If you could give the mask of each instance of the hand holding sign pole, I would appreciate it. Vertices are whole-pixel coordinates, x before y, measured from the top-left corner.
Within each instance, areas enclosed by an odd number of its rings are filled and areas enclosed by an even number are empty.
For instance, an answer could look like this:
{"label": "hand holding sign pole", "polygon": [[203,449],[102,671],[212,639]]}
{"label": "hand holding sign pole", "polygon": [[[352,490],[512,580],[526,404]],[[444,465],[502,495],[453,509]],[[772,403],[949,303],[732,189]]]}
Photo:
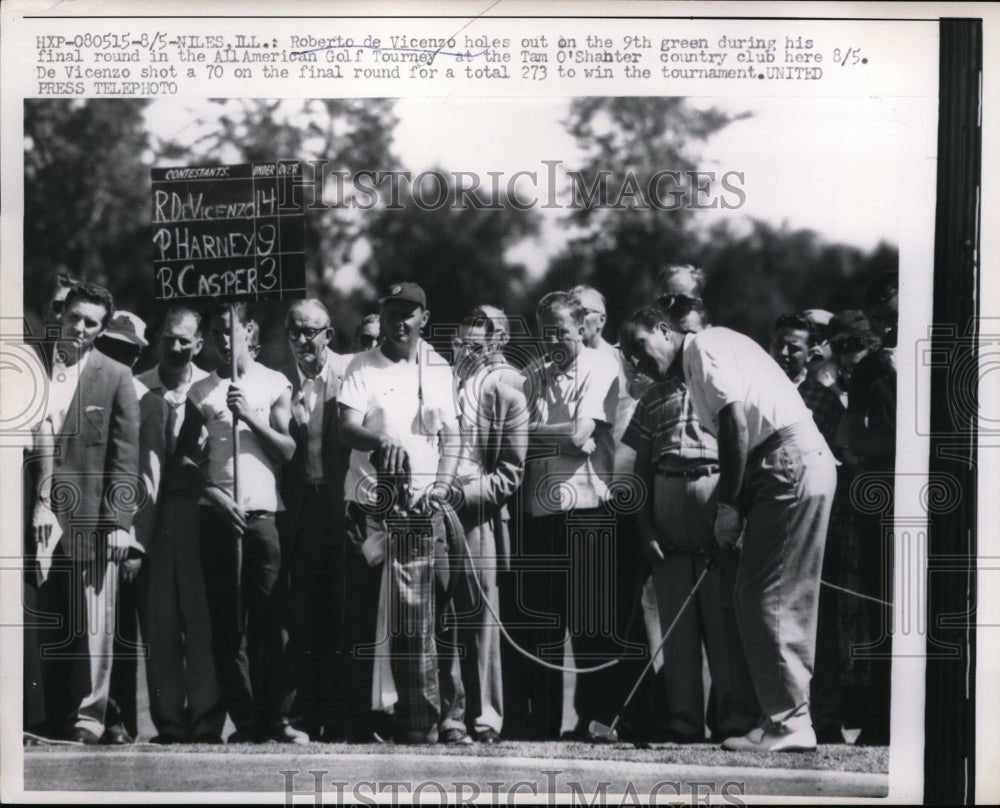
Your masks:
{"label": "hand holding sign pole", "polygon": [[[298,161],[278,161],[269,163],[151,169],[154,287],[156,299],[194,304],[198,300],[222,300],[230,303],[230,380],[238,382],[236,301],[279,300],[305,298],[304,217],[301,203],[296,201],[293,187],[301,181]],[[239,508],[239,416],[233,415],[233,500]],[[236,619],[242,614],[240,583],[242,568],[242,540],[236,540]]]}
{"label": "hand holding sign pole", "polygon": [[[233,464],[233,500],[240,509],[239,480],[239,461],[240,451],[239,428],[239,419],[234,412],[232,430]],[[235,592],[236,621],[240,622],[242,618],[242,590],[241,583],[243,560],[242,532],[237,538],[234,557],[236,586]],[[234,303],[229,303],[230,344],[230,377],[231,383],[236,383],[238,379],[236,340],[237,322],[237,310]]]}

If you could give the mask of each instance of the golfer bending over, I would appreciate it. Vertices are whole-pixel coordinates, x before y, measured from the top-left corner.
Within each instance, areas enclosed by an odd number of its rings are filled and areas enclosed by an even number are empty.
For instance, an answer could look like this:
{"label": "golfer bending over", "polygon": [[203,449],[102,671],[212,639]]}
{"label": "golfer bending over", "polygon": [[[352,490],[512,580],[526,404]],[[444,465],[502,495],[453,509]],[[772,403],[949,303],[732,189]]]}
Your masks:
{"label": "golfer bending over", "polygon": [[770,356],[750,338],[725,328],[712,327],[696,334],[679,333],[670,323],[669,313],[655,306],[640,309],[623,324],[620,344],[627,355],[659,377],[671,370],[684,376],[698,420],[717,439],[720,473],[714,535],[720,548],[735,546],[743,533],[743,546],[735,593],[738,624],[751,676],[763,713],[757,727],[745,735],[725,739],[722,748],[735,751],[800,751],[814,749],[817,743],[809,712],[809,689],[815,653],[818,599],[825,538],[836,481],[834,459],[795,387]]}

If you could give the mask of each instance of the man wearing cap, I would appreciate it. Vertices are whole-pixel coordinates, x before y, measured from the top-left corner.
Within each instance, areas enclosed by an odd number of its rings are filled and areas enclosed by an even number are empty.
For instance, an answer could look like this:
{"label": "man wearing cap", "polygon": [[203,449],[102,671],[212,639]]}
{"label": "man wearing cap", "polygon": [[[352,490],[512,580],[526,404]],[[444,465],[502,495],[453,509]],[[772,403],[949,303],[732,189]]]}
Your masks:
{"label": "man wearing cap", "polygon": [[[437,655],[432,628],[436,613],[437,629],[443,628],[447,586],[447,546],[442,516],[426,506],[451,490],[460,446],[452,372],[446,361],[420,338],[429,318],[425,293],[418,284],[406,282],[392,285],[381,301],[382,344],[351,359],[338,399],[342,440],[353,449],[345,487],[348,522],[344,655],[349,667],[345,686],[355,699],[344,730],[360,739],[369,739],[378,719],[369,710],[394,709],[398,741],[412,743],[469,743],[464,720],[464,694],[460,677],[448,654]],[[376,640],[389,642],[390,667],[379,666],[380,677],[374,682],[373,650]],[[386,530],[387,519],[398,520],[397,525],[412,525],[412,514],[428,512],[419,529]],[[419,637],[411,630],[397,630],[391,616],[399,613],[420,628]],[[379,608],[390,636],[376,637]],[[383,560],[387,563],[384,594],[379,607]]]}
{"label": "man wearing cap", "polygon": [[333,330],[329,312],[319,300],[309,299],[293,302],[286,315],[285,330],[294,361],[282,369],[292,386],[291,432],[296,444],[295,454],[283,472],[283,564],[288,573],[289,603],[288,625],[296,686],[295,716],[300,727],[314,739],[330,741],[337,739],[336,699],[346,696],[338,681],[337,651],[340,645],[344,590],[344,516],[343,487],[349,454],[339,441],[337,399],[349,358],[330,350]]}
{"label": "man wearing cap", "polygon": [[[96,745],[104,734],[115,636],[115,604],[120,565],[136,546],[130,534],[135,503],[143,495],[139,473],[139,409],[133,380],[127,368],[94,349],[94,342],[108,325],[115,309],[112,296],[105,288],[83,282],[70,289],[65,299],[59,337],[49,358],[52,367],[45,415],[37,430],[43,444],[48,443],[51,474],[44,474],[36,481],[31,530],[39,550],[56,543],[49,577],[67,585],[63,604],[38,603],[40,611],[64,615],[61,627],[43,630],[42,650],[48,645],[51,656],[47,665],[68,670],[70,676],[68,689],[70,740]],[[83,633],[67,636],[67,627],[75,628],[82,621]]]}
{"label": "man wearing cap", "polygon": [[809,687],[815,652],[816,620],[824,542],[836,480],[834,461],[805,404],[776,363],[751,339],[728,329],[713,327],[696,334],[683,334],[657,307],[649,307],[632,314],[623,328],[623,347],[627,354],[663,376],[678,360],[699,422],[718,442],[720,473],[714,529],[715,542],[722,548],[734,547],[743,535],[743,546],[736,586],[737,615],[747,661],[763,715],[757,727],[745,735],[724,740],[723,749],[738,751],[798,751],[816,748],[816,738],[809,714]]}
{"label": "man wearing cap", "polygon": [[[284,508],[279,490],[279,470],[295,454],[295,441],[288,430],[291,413],[291,385],[285,376],[256,362],[260,327],[249,317],[245,304],[217,304],[208,314],[209,329],[221,362],[218,369],[190,388],[177,450],[191,493],[201,495],[199,551],[207,588],[213,654],[224,702],[236,729],[227,742],[242,743],[270,740],[289,744],[308,744],[308,735],[291,727],[289,717],[294,696],[278,599],[282,549],[275,515]],[[207,434],[207,462],[202,465],[199,444],[203,428]],[[239,456],[235,458],[232,441],[234,420],[239,428]],[[236,378],[231,378],[231,364],[235,364]]]}
{"label": "man wearing cap", "polygon": [[[143,651],[138,641],[140,628],[144,639],[148,637],[144,597],[148,584],[148,567],[142,561],[150,555],[157,516],[160,485],[166,456],[169,410],[164,401],[154,394],[137,378],[133,378],[140,411],[139,466],[144,490],[131,526],[134,542],[120,566],[116,623],[117,627],[106,726],[101,743],[119,745],[132,743],[137,732],[136,684],[137,655]],[[132,369],[146,346],[145,323],[136,314],[120,310],[115,312],[107,328],[95,343],[99,350]]]}
{"label": "man wearing cap", "polygon": [[[153,743],[219,743],[226,718],[212,657],[210,625],[205,584],[199,558],[198,540],[199,532],[197,498],[189,495],[179,463],[169,460],[163,474],[154,540],[148,550],[145,571],[146,622],[142,630],[148,650],[146,669],[151,718],[157,730]],[[210,376],[193,361],[203,348],[200,315],[185,306],[173,306],[166,310],[158,338],[160,362],[137,378],[170,409],[166,457],[172,458],[185,415],[187,395],[192,385]]]}

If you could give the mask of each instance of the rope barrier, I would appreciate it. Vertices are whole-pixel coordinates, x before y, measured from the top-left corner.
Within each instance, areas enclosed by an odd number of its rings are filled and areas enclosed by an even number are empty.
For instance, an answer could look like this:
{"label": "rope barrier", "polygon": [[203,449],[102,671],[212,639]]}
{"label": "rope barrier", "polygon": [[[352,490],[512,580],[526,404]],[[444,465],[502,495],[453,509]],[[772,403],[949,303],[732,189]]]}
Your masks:
{"label": "rope barrier", "polygon": [[821,580],[822,584],[830,588],[850,595],[886,606],[891,607],[893,603],[883,600],[833,584],[825,580]]}
{"label": "rope barrier", "polygon": [[[584,674],[605,670],[615,665],[625,657],[620,657],[593,667],[579,668],[556,664],[543,659],[520,646],[511,636],[490,602],[474,569],[471,550],[457,514],[453,507],[445,507],[443,512],[455,536],[460,536],[466,552],[466,561],[469,567],[470,577],[474,580],[480,596],[487,609],[498,625],[501,634],[514,650],[528,659],[539,664],[548,669],[565,673]],[[892,603],[821,580],[822,584],[838,591],[885,606],[891,607]]]}
{"label": "rope barrier", "polygon": [[537,663],[550,670],[580,675],[604,670],[618,664],[620,657],[592,667],[580,668],[556,664],[540,658],[520,646],[511,636],[493,607],[483,588],[472,562],[472,556],[465,532],[454,509],[450,506],[442,509],[455,536],[460,536],[466,552],[466,558],[469,568],[469,575],[474,581],[483,602],[498,626],[501,634],[514,650],[528,659]]}

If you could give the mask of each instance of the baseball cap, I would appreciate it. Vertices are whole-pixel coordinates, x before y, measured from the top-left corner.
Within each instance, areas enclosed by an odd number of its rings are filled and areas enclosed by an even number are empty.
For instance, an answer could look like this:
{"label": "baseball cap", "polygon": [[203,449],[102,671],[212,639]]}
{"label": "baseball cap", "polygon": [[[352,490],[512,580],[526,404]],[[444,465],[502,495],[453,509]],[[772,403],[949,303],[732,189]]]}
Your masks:
{"label": "baseball cap", "polygon": [[842,338],[859,337],[866,337],[871,334],[871,324],[862,310],[845,310],[836,313],[831,319],[828,325],[827,332],[829,341],[833,343]]}
{"label": "baseball cap", "polygon": [[422,308],[426,308],[426,296],[424,291],[418,284],[410,282],[401,282],[390,286],[387,294],[379,300],[379,304],[384,304],[389,301],[394,300],[402,300],[417,304]]}
{"label": "baseball cap", "polygon": [[143,348],[147,347],[148,343],[144,336],[146,329],[146,323],[135,314],[124,310],[118,310],[112,317],[103,335],[105,337],[128,343]]}

